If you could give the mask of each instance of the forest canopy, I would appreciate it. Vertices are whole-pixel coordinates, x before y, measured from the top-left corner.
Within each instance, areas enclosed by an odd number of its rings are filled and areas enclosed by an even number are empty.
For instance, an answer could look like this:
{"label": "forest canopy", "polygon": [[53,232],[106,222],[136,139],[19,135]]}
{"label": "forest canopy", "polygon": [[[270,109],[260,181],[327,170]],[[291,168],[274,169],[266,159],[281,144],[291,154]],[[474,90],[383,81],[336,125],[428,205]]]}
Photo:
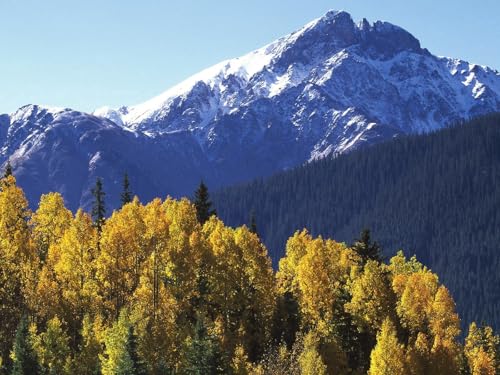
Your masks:
{"label": "forest canopy", "polygon": [[453,294],[463,321],[462,329],[475,320],[489,322],[496,330],[500,329],[500,256],[500,113],[480,117],[428,134],[402,136],[395,139],[331,158],[325,158],[279,174],[238,186],[228,187],[212,195],[219,216],[227,225],[236,226],[249,222],[250,213],[254,212],[260,236],[267,247],[275,265],[284,254],[286,241],[297,229],[306,228],[314,235],[351,243],[362,228],[368,228],[384,250],[384,256],[391,257],[401,248],[410,255],[416,254],[419,260],[437,273]]}
{"label": "forest canopy", "polygon": [[31,213],[25,197],[11,174],[0,181],[0,350],[1,372],[5,374],[368,374],[495,374],[499,365],[498,338],[489,326],[471,324],[465,343],[459,341],[460,323],[452,296],[436,275],[414,257],[408,259],[401,251],[386,263],[373,250],[367,238],[351,247],[333,240],[313,236],[306,230],[298,231],[289,238],[277,271],[273,270],[266,248],[255,233],[245,226],[229,228],[212,211],[200,224],[196,205],[187,200],[157,199],[142,205],[137,198],[125,201],[123,207],[103,220],[96,205],[97,222],[80,209],[75,215],[66,208],[61,194],[52,193],[42,196],[37,209]]}

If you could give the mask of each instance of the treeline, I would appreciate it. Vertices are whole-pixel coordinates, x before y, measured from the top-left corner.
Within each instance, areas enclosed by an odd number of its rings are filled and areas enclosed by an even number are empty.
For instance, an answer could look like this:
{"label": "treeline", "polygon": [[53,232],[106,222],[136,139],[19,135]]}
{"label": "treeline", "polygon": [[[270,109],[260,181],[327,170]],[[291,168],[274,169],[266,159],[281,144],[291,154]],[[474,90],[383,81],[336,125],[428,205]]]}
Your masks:
{"label": "treeline", "polygon": [[52,193],[43,196],[36,211],[30,212],[22,190],[17,185],[13,176],[8,173],[0,182],[0,343],[1,373],[8,374],[312,374],[495,374],[500,364],[499,339],[489,327],[471,325],[464,346],[459,342],[460,324],[451,295],[434,274],[414,258],[408,259],[400,252],[387,263],[382,262],[378,246],[371,241],[367,231],[352,247],[328,239],[314,238],[306,231],[296,232],[286,243],[286,253],[275,274],[263,243],[246,226],[231,229],[213,214],[205,186],[200,186],[194,205],[187,200],[157,199],[144,205],[124,191],[123,207],[104,220],[102,184],[96,183],[94,218],[80,210],[74,215],[66,208],[60,194]]}
{"label": "treeline", "polygon": [[422,262],[437,272],[456,298],[459,312],[465,322],[488,320],[495,328],[500,328],[500,201],[500,113],[473,120],[432,134],[402,137],[377,145],[334,158],[326,159],[265,179],[261,179],[245,185],[225,189],[214,195],[214,203],[222,220],[229,225],[239,225],[249,222],[250,212],[254,212],[259,233],[269,249],[275,265],[284,254],[283,249],[288,237],[298,229],[306,227],[315,235],[320,235],[351,243],[361,228],[369,228],[388,256],[394,255],[400,248],[417,255]]}

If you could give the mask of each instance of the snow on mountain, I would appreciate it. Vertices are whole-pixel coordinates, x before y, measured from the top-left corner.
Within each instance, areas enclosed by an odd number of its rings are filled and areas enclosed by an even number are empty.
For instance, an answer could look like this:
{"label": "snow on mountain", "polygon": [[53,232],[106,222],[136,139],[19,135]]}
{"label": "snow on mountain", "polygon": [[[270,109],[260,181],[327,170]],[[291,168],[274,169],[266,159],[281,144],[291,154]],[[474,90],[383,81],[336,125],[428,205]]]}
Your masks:
{"label": "snow on mountain", "polygon": [[[145,199],[155,196],[190,194],[202,177],[212,188],[266,175],[335,153],[345,152],[401,134],[432,131],[457,120],[500,110],[500,73],[492,69],[459,60],[435,56],[421,46],[418,40],[405,30],[386,22],[370,23],[364,19],[356,25],[348,13],[332,11],[295,32],[242,57],[222,62],[195,75],[158,96],[141,104],[117,109],[101,108],[90,114],[64,109],[27,106],[10,115],[0,116],[1,162],[11,158],[20,182],[37,183],[28,194],[33,203],[43,191],[56,190],[65,192],[70,207],[88,206],[90,188],[98,175],[104,177],[112,198],[111,206],[116,206],[121,175],[126,170],[136,182],[136,191]],[[73,183],[81,187],[71,198],[69,186]],[[82,167],[73,169],[68,159]]]}
{"label": "snow on mountain", "polygon": [[[437,58],[421,47],[417,39],[403,29],[385,22],[369,24],[365,19],[356,26],[348,13],[332,11],[296,32],[240,58],[225,61],[201,72],[160,95],[142,104],[126,108],[105,117],[111,119],[118,117],[125,127],[155,135],[180,129],[201,129],[216,123],[222,116],[250,108],[252,103],[293,93],[294,87],[311,97],[316,89],[322,89],[321,95],[330,95],[333,100],[341,102],[338,109],[343,111],[348,108],[365,109],[362,114],[377,117],[376,123],[398,127],[402,131],[427,131],[438,128],[446,122],[497,109],[500,94],[499,73],[488,68],[470,64],[456,59]],[[404,106],[396,111],[385,107],[394,107],[395,101]],[[334,85],[341,89],[332,92]],[[208,140],[203,134],[201,142]],[[341,147],[338,152],[347,151]],[[352,90],[353,86],[360,90]]]}

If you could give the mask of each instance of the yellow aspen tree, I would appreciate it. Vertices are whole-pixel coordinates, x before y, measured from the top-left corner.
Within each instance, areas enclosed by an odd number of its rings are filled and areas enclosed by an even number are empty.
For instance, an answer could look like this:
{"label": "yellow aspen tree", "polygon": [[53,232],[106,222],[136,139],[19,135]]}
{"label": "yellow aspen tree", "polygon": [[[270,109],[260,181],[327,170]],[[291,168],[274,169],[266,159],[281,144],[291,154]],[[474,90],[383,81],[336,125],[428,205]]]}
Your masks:
{"label": "yellow aspen tree", "polygon": [[45,331],[37,335],[34,335],[33,341],[33,345],[40,364],[46,373],[51,374],[60,374],[62,375],[71,373],[71,361],[69,343],[69,338],[64,329],[62,323],[59,318],[55,316],[47,322],[47,327]]}
{"label": "yellow aspen tree", "polygon": [[165,268],[168,255],[168,244],[170,237],[169,231],[170,223],[167,217],[165,208],[160,199],[156,199],[145,206],[143,219],[145,227],[144,242],[150,256],[146,267],[143,274],[151,280],[151,299],[149,300],[151,313],[149,314],[154,321],[159,302],[159,291],[161,279],[161,271]]}
{"label": "yellow aspen tree", "polygon": [[[148,275],[143,275],[139,285],[134,294],[131,314],[137,323],[137,334],[139,337],[139,349],[145,360],[153,370],[157,370],[157,367],[166,364],[175,364],[179,362],[181,345],[188,333],[185,328],[178,323],[177,319],[182,313],[175,298],[170,292],[161,278],[157,289],[158,293],[158,297],[156,301],[156,309],[153,314],[153,307],[151,302],[153,299],[153,279]],[[152,263],[151,259],[148,262]]]}
{"label": "yellow aspen tree", "polygon": [[317,337],[313,332],[309,332],[304,338],[303,349],[299,357],[299,363],[302,375],[327,375],[327,368],[320,355],[318,351],[319,341]]}
{"label": "yellow aspen tree", "polygon": [[[245,266],[245,278],[247,283],[252,283],[252,286],[258,294],[259,300],[264,301],[269,305],[274,302],[274,276],[272,268],[271,261],[266,248],[262,243],[257,235],[253,233],[245,226],[234,229],[234,238],[236,246],[240,247],[243,257],[242,262]],[[272,315],[272,311],[267,311],[268,315]]]}
{"label": "yellow aspen tree", "polygon": [[190,313],[186,314],[186,318],[194,319],[195,315],[192,309],[193,301],[197,295],[197,290],[199,267],[203,252],[203,247],[200,242],[201,237],[199,224],[196,217],[196,208],[186,199],[182,199],[178,201],[168,198],[163,204],[169,224],[169,239],[165,259],[164,276],[169,285],[169,289],[182,310],[187,312],[191,309]]}
{"label": "yellow aspen tree", "polygon": [[28,225],[28,220],[31,214],[28,207],[28,203],[22,190],[16,185],[16,181],[13,176],[9,176],[0,180],[0,246],[2,258],[8,261],[15,259],[18,262],[25,262],[33,258],[32,248],[30,246],[30,233]]}
{"label": "yellow aspen tree", "polygon": [[53,315],[65,316],[64,309],[61,296],[62,290],[56,279],[54,268],[61,256],[60,242],[64,234],[71,225],[73,217],[72,213],[64,206],[64,201],[62,197],[59,193],[51,193],[42,195],[38,208],[31,218],[30,223],[32,227],[33,237],[39,260],[41,267],[36,288],[36,293],[30,301],[39,316],[46,319],[50,319]]}
{"label": "yellow aspen tree", "polygon": [[436,374],[454,374],[458,372],[459,366],[459,357],[460,349],[456,339],[460,333],[460,320],[455,310],[455,304],[449,292],[444,286],[440,286],[437,291],[433,301],[432,308],[429,318],[429,324],[430,330],[434,338],[431,354],[432,372]]}
{"label": "yellow aspen tree", "polygon": [[179,356],[179,347],[177,339],[177,328],[176,321],[179,311],[177,302],[169,289],[169,284],[166,280],[166,272],[169,256],[170,220],[167,216],[165,205],[158,198],[145,206],[143,217],[146,231],[144,235],[144,241],[150,255],[144,263],[139,284],[133,296],[133,308],[132,313],[137,323],[137,333],[139,337],[139,349],[154,373],[159,371],[158,367],[168,363],[174,363]]}
{"label": "yellow aspen tree", "polygon": [[306,249],[309,243],[313,240],[310,234],[305,230],[295,232],[293,236],[288,239],[286,246],[285,257],[282,258],[279,263],[279,269],[277,273],[277,279],[280,290],[280,293],[290,292],[297,295],[299,290],[297,275],[297,268],[301,259],[306,253]]}
{"label": "yellow aspen tree", "polygon": [[27,201],[22,190],[16,184],[16,180],[12,175],[0,180],[0,357],[7,358],[17,325],[26,306],[26,296],[36,283],[34,275],[36,261],[31,243],[28,222],[30,214]]}
{"label": "yellow aspen tree", "polygon": [[475,354],[471,361],[470,365],[471,375],[496,375],[495,362],[494,360],[481,346]]}
{"label": "yellow aspen tree", "polygon": [[[419,271],[412,274],[407,277],[403,288],[395,288],[398,295],[397,310],[402,326],[410,331],[413,336],[421,331],[425,333],[432,309],[435,294],[438,288],[438,279],[436,275],[429,271]],[[392,284],[398,281],[396,278]]]}
{"label": "yellow aspen tree", "polygon": [[302,318],[302,327],[311,327],[322,341],[320,352],[325,359],[325,363],[329,372],[339,372],[346,371],[346,350],[342,345],[344,340],[347,336],[344,306],[347,283],[353,270],[357,268],[360,260],[358,255],[343,244],[330,240],[324,240],[320,237],[311,241],[306,248],[306,253],[301,259],[297,268],[297,283],[299,291],[298,299]]}
{"label": "yellow aspen tree", "polygon": [[209,301],[214,310],[213,312],[216,316],[218,332],[223,339],[222,343],[223,347],[231,353],[239,342],[238,337],[241,332],[240,322],[242,313],[242,309],[240,305],[244,300],[244,292],[240,290],[241,282],[244,278],[243,256],[242,249],[236,245],[234,235],[234,230],[226,226],[217,218],[213,215],[204,225],[203,230],[208,245],[213,255],[214,263],[211,269],[209,281],[209,286],[210,290]]}
{"label": "yellow aspen tree", "polygon": [[286,244],[285,255],[279,262],[278,272],[276,273],[277,299],[277,309],[274,324],[274,329],[273,333],[274,339],[279,341],[284,340],[289,348],[294,343],[301,324],[301,317],[299,304],[300,292],[298,284],[297,272],[297,268],[301,259],[306,253],[307,245],[313,240],[310,234],[305,230],[295,232],[293,236],[289,238]]}
{"label": "yellow aspen tree", "polygon": [[407,345],[406,361],[409,374],[414,375],[425,375],[429,373],[429,369],[432,365],[430,361],[431,353],[431,344],[429,338],[425,333],[419,332],[417,336],[415,341]]}
{"label": "yellow aspen tree", "polygon": [[38,276],[38,281],[36,287],[36,293],[34,298],[30,300],[30,305],[36,312],[38,319],[47,320],[56,315],[61,316],[65,316],[69,314],[64,303],[62,296],[62,289],[56,278],[54,270],[54,263],[51,259],[59,258],[60,250],[59,245],[54,245],[50,247],[46,264],[42,268]]}
{"label": "yellow aspen tree", "polygon": [[208,300],[210,308],[209,315],[216,315],[216,327],[223,341],[223,345],[229,353],[233,352],[236,346],[241,345],[252,361],[256,360],[263,353],[264,345],[270,337],[272,320],[275,300],[274,277],[267,251],[257,236],[245,227],[234,229],[227,227],[217,217],[212,217],[204,224],[203,233],[205,238],[204,242],[211,252],[207,286],[209,290]]}
{"label": "yellow aspen tree", "polygon": [[100,289],[99,293],[105,304],[108,312],[111,316],[118,317],[119,312],[130,300],[139,282],[142,264],[149,255],[144,245],[145,225],[143,219],[143,207],[136,197],[133,202],[124,205],[119,211],[115,211],[105,224],[101,233],[100,246],[100,253],[96,262],[97,270],[96,274]]}
{"label": "yellow aspen tree", "polygon": [[393,319],[395,310],[395,296],[390,283],[386,266],[375,261],[369,260],[366,264],[361,274],[353,280],[350,286],[350,291],[352,296],[351,301],[346,304],[346,310],[351,313],[360,329],[369,331],[374,334],[379,331],[384,320],[388,317]]}
{"label": "yellow aspen tree", "polygon": [[245,226],[233,230],[235,245],[241,249],[242,258],[240,264],[243,270],[240,281],[238,279],[238,287],[240,291],[240,309],[242,313],[240,319],[241,339],[251,360],[255,360],[263,353],[264,345],[270,338],[272,320],[276,297],[274,283],[274,276],[269,256],[265,247],[260,241],[259,237],[253,233]]}
{"label": "yellow aspen tree", "polygon": [[97,231],[90,216],[79,209],[74,218],[57,246],[60,255],[54,267],[55,279],[61,291],[61,302],[65,305],[63,318],[67,322],[72,338],[76,336],[85,313],[94,315],[100,312],[101,304],[97,294],[98,288],[96,278],[96,272],[95,261],[97,257]]}
{"label": "yellow aspen tree", "polygon": [[419,271],[426,270],[426,268],[417,260],[415,256],[414,256],[409,259],[405,258],[403,251],[399,250],[395,256],[390,259],[390,263],[389,267],[391,272],[394,276],[399,275],[410,275]]}
{"label": "yellow aspen tree", "polygon": [[371,354],[370,365],[368,375],[404,375],[408,373],[406,368],[405,359],[405,353],[403,345],[399,343],[394,325],[389,318],[383,322],[381,330],[377,335],[377,343]]}
{"label": "yellow aspen tree", "polygon": [[437,276],[424,267],[413,258],[407,261],[401,253],[392,259],[389,268],[393,274],[392,286],[397,296],[397,313],[402,327],[409,332],[408,345],[408,356],[411,363],[410,369],[412,373],[441,374],[453,374],[458,371],[460,350],[456,339],[460,333],[460,322],[455,310],[455,304],[447,289],[439,284]]}
{"label": "yellow aspen tree", "polygon": [[329,334],[330,328],[334,318],[334,307],[340,292],[347,282],[352,268],[356,266],[359,259],[355,253],[343,244],[330,240],[325,241],[320,237],[307,244],[306,253],[301,259],[297,268],[297,273],[298,285],[300,294],[299,299],[301,308],[306,324],[310,324],[316,327],[318,332],[325,336]]}
{"label": "yellow aspen tree", "polygon": [[[196,215],[196,208],[187,199],[175,200],[168,197],[163,204],[169,226],[169,236],[163,259],[165,263],[161,270],[161,279],[165,285],[162,300],[162,318],[165,322],[165,328],[167,340],[166,345],[171,345],[174,349],[164,349],[164,352],[169,352],[168,359],[168,366],[179,365],[182,359],[181,351],[184,346],[186,340],[192,333],[197,316],[196,309],[199,292],[200,263],[205,250],[202,239],[201,228]],[[157,336],[161,341],[161,335]]]}
{"label": "yellow aspen tree", "polygon": [[[333,318],[333,307],[338,292],[340,288],[340,284],[336,277],[338,273],[336,269],[332,269],[335,265],[330,258],[333,256],[326,247],[325,243],[321,238],[317,238],[310,243],[307,247],[307,252],[300,261],[297,270],[297,276],[300,293],[300,302],[302,313],[308,320],[308,322],[317,326],[318,330],[327,330],[329,325]],[[327,333],[323,331],[322,334]]]}
{"label": "yellow aspen tree", "polygon": [[102,319],[98,316],[93,319],[88,315],[85,315],[82,322],[81,335],[81,341],[77,352],[74,356],[72,363],[71,373],[75,375],[96,375],[100,374],[100,366],[99,355],[101,355],[102,347],[101,343],[104,339],[105,330],[103,326]]}
{"label": "yellow aspen tree", "polygon": [[[482,368],[485,368],[486,373],[488,373],[486,369],[490,367],[490,364],[498,373],[499,359],[498,348],[500,344],[500,340],[499,336],[494,334],[492,328],[488,326],[478,327],[476,323],[474,322],[469,325],[469,331],[465,341],[464,352],[471,374],[476,367],[478,371]],[[479,374],[480,372],[475,372]]]}
{"label": "yellow aspen tree", "polygon": [[234,353],[233,358],[231,362],[231,369],[233,375],[249,375],[253,374],[253,367],[247,356],[243,347],[240,345],[236,347]]}
{"label": "yellow aspen tree", "polygon": [[131,323],[127,311],[122,310],[118,319],[114,322],[113,326],[107,329],[104,336],[105,349],[103,354],[99,356],[102,367],[101,371],[103,375],[129,374],[133,374],[133,361],[127,347],[127,342],[128,334]]}
{"label": "yellow aspen tree", "polygon": [[392,286],[398,298],[400,298],[406,286],[408,279],[408,277],[415,273],[428,270],[422,264],[418,262],[415,256],[414,256],[408,260],[404,255],[402,251],[398,251],[396,255],[390,259],[389,270],[391,274],[392,278]]}
{"label": "yellow aspen tree", "polygon": [[460,333],[460,319],[456,311],[456,305],[448,290],[445,286],[441,285],[438,289],[433,302],[429,322],[432,334],[435,336],[439,336],[448,340],[455,340]]}
{"label": "yellow aspen tree", "polygon": [[137,323],[137,333],[139,337],[139,348],[143,356],[151,366],[169,366],[179,364],[181,360],[180,352],[186,338],[191,332],[193,321],[196,315],[195,307],[199,295],[198,284],[200,265],[205,249],[200,232],[201,228],[196,219],[196,209],[188,200],[184,199],[179,201],[168,198],[164,203],[156,199],[143,208],[143,219],[145,227],[143,238],[144,246],[147,250],[148,257],[143,263],[139,285],[133,295],[131,311]]}
{"label": "yellow aspen tree", "polygon": [[38,208],[34,213],[31,218],[30,224],[33,228],[33,237],[41,262],[44,263],[50,246],[58,243],[62,237],[65,231],[70,227],[73,216],[71,212],[64,205],[63,197],[58,193],[49,193],[41,196]]}

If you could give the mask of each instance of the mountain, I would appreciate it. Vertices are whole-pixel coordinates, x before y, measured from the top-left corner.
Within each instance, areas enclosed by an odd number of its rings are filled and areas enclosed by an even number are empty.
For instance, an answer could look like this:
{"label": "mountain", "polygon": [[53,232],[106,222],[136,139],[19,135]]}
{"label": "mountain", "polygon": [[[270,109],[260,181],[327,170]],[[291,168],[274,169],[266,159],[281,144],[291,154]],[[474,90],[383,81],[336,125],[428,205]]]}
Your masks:
{"label": "mountain", "polygon": [[258,176],[266,176],[333,154],[342,153],[404,134],[428,132],[455,121],[500,110],[500,72],[459,60],[433,56],[408,32],[387,22],[370,23],[364,20],[356,24],[348,13],[332,11],[297,31],[247,55],[220,63],[190,78],[157,97],[139,105],[116,109],[102,108],[90,114],[67,109],[56,109],[33,105],[23,107],[13,114],[0,116],[0,162],[4,163],[10,158],[19,181],[26,190],[32,204],[36,203],[40,194],[50,190],[62,191],[70,208],[89,207],[89,192],[97,176],[103,176],[110,207],[116,207],[122,173],[129,172],[135,192],[145,199],[155,196],[191,194],[201,178],[212,188],[246,181]]}
{"label": "mountain", "polygon": [[10,117],[11,125],[2,127],[6,130],[1,134],[3,145],[2,152],[9,157],[14,166],[14,173],[32,205],[37,203],[40,195],[49,191],[58,191],[62,193],[69,208],[75,210],[81,206],[87,208],[91,206],[91,190],[98,176],[104,177],[108,206],[118,207],[123,172],[127,171],[133,182],[135,191],[148,200],[165,191],[178,195],[185,193],[182,187],[189,183],[193,186],[199,182],[199,178],[190,178],[189,174],[179,181],[179,177],[187,170],[203,168],[202,164],[194,164],[202,155],[198,145],[185,138],[172,136],[168,142],[162,142],[162,137],[152,139],[141,133],[126,131],[114,122],[85,113],[64,109],[45,108],[38,106],[27,106],[20,109]]}
{"label": "mountain", "polygon": [[249,223],[250,215],[254,211],[259,234],[268,247],[275,263],[283,256],[287,238],[297,230],[308,228],[312,233],[352,244],[363,228],[370,228],[374,239],[382,245],[388,257],[403,249],[408,256],[414,255],[440,275],[441,281],[450,288],[464,322],[485,321],[500,329],[500,231],[500,112],[430,134],[405,136],[333,158],[326,158],[266,179],[259,179],[244,185],[225,189],[212,195],[218,214],[226,224],[234,226]]}

